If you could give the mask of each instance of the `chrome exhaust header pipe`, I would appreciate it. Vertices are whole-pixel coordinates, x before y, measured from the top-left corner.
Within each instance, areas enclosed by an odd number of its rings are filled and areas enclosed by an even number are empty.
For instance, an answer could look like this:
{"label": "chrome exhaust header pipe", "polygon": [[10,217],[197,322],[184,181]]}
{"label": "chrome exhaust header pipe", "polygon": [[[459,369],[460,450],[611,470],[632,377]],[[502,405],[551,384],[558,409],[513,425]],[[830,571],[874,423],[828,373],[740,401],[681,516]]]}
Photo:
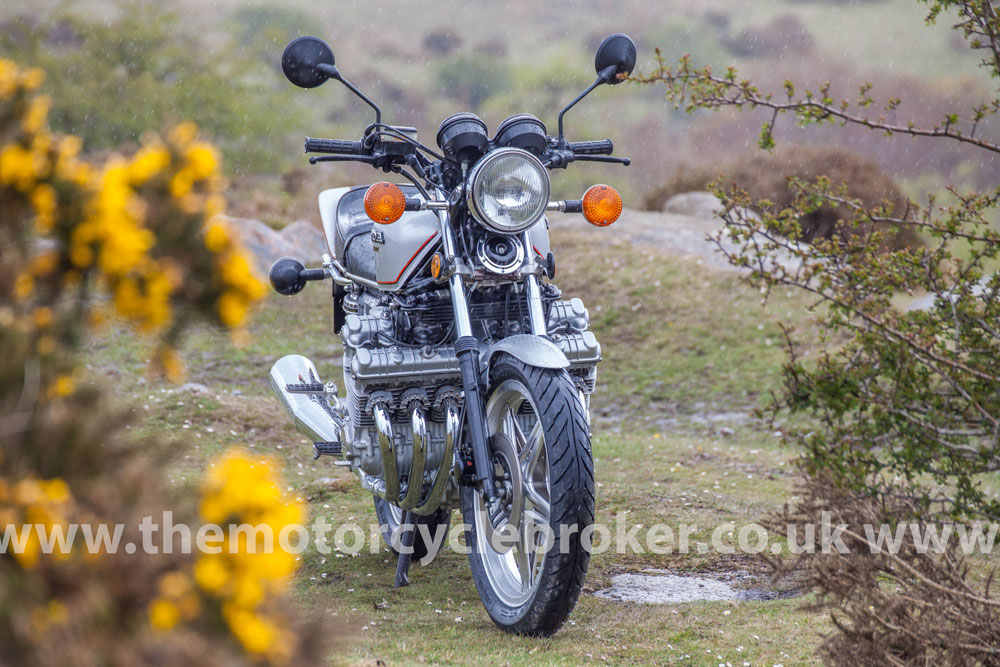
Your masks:
{"label": "chrome exhaust header pipe", "polygon": [[337,413],[336,387],[332,385],[323,385],[314,364],[306,357],[299,355],[288,355],[278,360],[272,367],[270,373],[271,387],[281,403],[291,417],[298,431],[315,442],[342,442],[343,420]]}
{"label": "chrome exhaust header pipe", "polygon": [[420,405],[414,405],[411,414],[411,423],[413,435],[413,446],[412,463],[408,479],[407,493],[398,506],[404,510],[412,510],[418,505],[422,490],[427,448],[430,444],[428,436],[428,431],[423,409]]}
{"label": "chrome exhaust header pipe", "polygon": [[429,515],[436,511],[440,505],[451,476],[451,471],[454,465],[454,451],[459,438],[461,426],[457,402],[453,399],[447,399],[443,406],[445,417],[445,449],[443,457],[425,501],[411,510],[416,515]]}
{"label": "chrome exhaust header pipe", "polygon": [[383,493],[378,494],[392,504],[398,504],[400,487],[396,456],[394,436],[389,411],[385,403],[379,402],[372,410],[373,419],[377,430],[382,462],[384,489]]}
{"label": "chrome exhaust header pipe", "polygon": [[362,486],[383,499],[417,515],[430,515],[439,508],[454,465],[454,451],[461,434],[460,412],[456,401],[448,398],[443,407],[445,418],[445,451],[426,498],[420,503],[427,449],[430,445],[424,412],[420,406],[415,407],[410,415],[414,436],[414,452],[406,498],[399,499],[399,478],[392,437],[392,427],[387,408],[383,403],[373,408],[373,416],[378,432],[383,464],[383,478],[377,478],[359,471]]}

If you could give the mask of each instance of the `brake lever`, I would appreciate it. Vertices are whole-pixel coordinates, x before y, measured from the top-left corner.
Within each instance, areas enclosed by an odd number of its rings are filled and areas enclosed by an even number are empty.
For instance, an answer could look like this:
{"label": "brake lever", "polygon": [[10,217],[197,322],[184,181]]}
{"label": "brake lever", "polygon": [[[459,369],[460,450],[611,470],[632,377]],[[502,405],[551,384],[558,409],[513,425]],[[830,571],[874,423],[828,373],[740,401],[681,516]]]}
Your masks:
{"label": "brake lever", "polygon": [[309,156],[309,163],[314,165],[321,162],[328,162],[351,161],[373,164],[376,158],[368,156],[363,156],[331,155],[324,155],[322,156]]}
{"label": "brake lever", "polygon": [[547,167],[552,168],[564,168],[570,163],[576,161],[589,161],[620,164],[626,166],[630,166],[630,158],[621,158],[609,156],[587,155],[578,155],[566,150],[556,150],[552,152],[547,160],[543,160],[543,164]]}
{"label": "brake lever", "polygon": [[630,158],[621,158],[609,156],[596,156],[584,155],[582,156],[574,156],[574,160],[579,161],[590,161],[599,162],[620,164],[624,166],[630,166]]}

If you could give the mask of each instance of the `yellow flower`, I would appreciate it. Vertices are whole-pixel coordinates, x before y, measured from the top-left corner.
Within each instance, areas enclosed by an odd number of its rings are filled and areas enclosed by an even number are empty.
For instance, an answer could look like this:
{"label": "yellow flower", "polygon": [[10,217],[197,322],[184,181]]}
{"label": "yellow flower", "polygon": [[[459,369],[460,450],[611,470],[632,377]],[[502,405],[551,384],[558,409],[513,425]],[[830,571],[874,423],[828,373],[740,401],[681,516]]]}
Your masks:
{"label": "yellow flower", "polygon": [[53,317],[52,310],[47,307],[38,307],[33,313],[33,317],[35,322],[35,326],[40,329],[48,328],[53,323]]}
{"label": "yellow flower", "polygon": [[245,320],[247,311],[247,303],[241,296],[232,291],[226,291],[218,299],[217,307],[220,319],[225,326],[232,328],[238,327]]}
{"label": "yellow flower", "polygon": [[220,555],[202,555],[195,564],[194,569],[195,580],[201,588],[210,593],[220,593],[230,581],[230,573]]}
{"label": "yellow flower", "polygon": [[233,633],[248,652],[255,654],[267,654],[276,645],[278,638],[277,628],[262,617],[239,607],[231,605],[226,605],[223,611],[225,617]]}
{"label": "yellow flower", "polygon": [[45,234],[51,231],[54,225],[56,208],[56,191],[50,184],[40,184],[33,189],[30,195],[30,201],[36,213],[35,224],[36,231],[40,234]]}
{"label": "yellow flower", "polygon": [[205,232],[204,241],[205,246],[211,253],[219,253],[226,249],[230,243],[230,238],[229,231],[225,223],[218,221],[213,221],[207,228]]}
{"label": "yellow flower", "polygon": [[28,104],[28,109],[23,115],[21,123],[23,131],[27,134],[32,135],[38,133],[44,125],[51,103],[49,96],[40,95],[31,99]]}
{"label": "yellow flower", "polygon": [[133,184],[141,185],[170,165],[170,155],[166,147],[161,144],[157,143],[144,147],[133,159],[128,168],[130,179]]}
{"label": "yellow flower", "polygon": [[176,350],[168,346],[160,347],[157,357],[158,364],[163,370],[168,380],[175,383],[182,381],[186,373],[184,365]]}
{"label": "yellow flower", "polygon": [[36,179],[36,159],[30,151],[17,144],[9,144],[0,151],[0,185],[13,185],[22,191],[30,190]]}
{"label": "yellow flower", "polygon": [[21,74],[21,85],[27,90],[33,90],[38,88],[44,82],[45,76],[44,71],[39,68],[31,68],[24,70]]}
{"label": "yellow flower", "polygon": [[71,375],[60,375],[49,389],[49,398],[60,397],[64,397],[72,394],[75,388],[75,383]]}
{"label": "yellow flower", "polygon": [[180,621],[180,611],[174,603],[162,598],[158,598],[149,606],[149,617],[152,627],[159,630],[170,630]]}
{"label": "yellow flower", "polygon": [[197,127],[194,123],[186,122],[173,127],[169,132],[168,137],[171,143],[181,146],[185,146],[195,139],[197,135]]}
{"label": "yellow flower", "polygon": [[185,153],[185,157],[187,161],[187,167],[190,171],[192,179],[197,181],[206,179],[210,176],[215,173],[218,167],[218,158],[215,149],[207,143],[198,142],[191,145]]}
{"label": "yellow flower", "polygon": [[169,185],[169,189],[172,196],[176,199],[180,199],[189,194],[194,184],[194,180],[191,171],[185,168],[178,171],[171,179]]}
{"label": "yellow flower", "polygon": [[23,299],[30,295],[34,288],[35,282],[33,277],[30,274],[25,273],[18,275],[15,283],[14,294],[17,299]]}
{"label": "yellow flower", "polygon": [[9,97],[16,91],[18,83],[18,69],[15,63],[9,60],[4,59],[0,59],[0,98],[5,99]]}
{"label": "yellow flower", "polygon": [[52,250],[37,255],[31,260],[30,267],[31,274],[38,277],[50,275],[57,267],[59,259],[59,251]]}

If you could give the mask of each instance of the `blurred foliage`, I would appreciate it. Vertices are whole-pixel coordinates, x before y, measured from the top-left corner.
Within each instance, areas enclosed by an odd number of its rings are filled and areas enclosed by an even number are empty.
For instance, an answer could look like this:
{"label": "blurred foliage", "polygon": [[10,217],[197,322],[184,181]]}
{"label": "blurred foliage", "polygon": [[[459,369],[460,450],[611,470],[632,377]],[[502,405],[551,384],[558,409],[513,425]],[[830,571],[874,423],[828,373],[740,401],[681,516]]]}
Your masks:
{"label": "blurred foliage", "polygon": [[[167,506],[159,466],[166,451],[155,442],[126,439],[122,429],[129,419],[81,378],[89,334],[113,317],[153,339],[156,365],[175,379],[183,372],[173,345],[187,323],[198,320],[225,326],[239,342],[248,307],[263,296],[263,286],[250,272],[247,256],[231,232],[215,219],[222,209],[218,154],[212,146],[198,139],[193,124],[178,125],[163,139],[150,134],[131,158],[112,155],[99,164],[79,158],[80,138],[51,134],[46,122],[50,99],[38,93],[44,74],[0,58],[0,347],[0,524],[23,548],[8,545],[0,555],[0,644],[4,661],[35,665],[75,665],[313,663],[319,660],[317,628],[298,625],[283,595],[296,564],[294,557],[280,550],[267,554],[243,541],[219,560],[182,554],[172,534],[173,550],[136,554],[124,545],[147,544],[138,527],[143,516],[158,522]],[[303,520],[302,502],[284,497],[280,477],[272,464],[237,452],[222,457],[201,490],[201,519],[265,524],[276,530]],[[47,556],[37,528],[45,526],[64,547]],[[190,508],[179,507],[173,525],[197,520]],[[95,537],[103,529],[116,547]]]}
{"label": "blurred foliage", "polygon": [[[709,190],[719,182],[737,184],[755,200],[769,202],[769,211],[776,212],[794,204],[798,194],[790,179],[810,181],[826,176],[833,183],[844,187],[848,195],[871,209],[887,201],[896,210],[905,211],[907,200],[901,189],[876,163],[850,151],[825,146],[791,145],[772,152],[757,151],[745,153],[726,160],[716,161],[712,166],[679,164],[670,180],[647,195],[643,203],[645,210],[660,211],[671,196],[688,192]],[[800,217],[801,237],[806,242],[830,238],[847,227],[844,221],[852,219],[852,210],[846,206],[831,206],[818,209]],[[899,231],[892,240],[892,248],[920,246],[922,242],[918,233],[908,228]]]}
{"label": "blurred foliage", "polygon": [[236,48],[254,53],[260,58],[277,69],[281,65],[278,56],[289,41],[304,34],[322,35],[322,31],[319,27],[319,21],[307,12],[298,8],[278,6],[266,4],[259,4],[250,6],[241,6],[232,13],[232,28],[236,41]]}
{"label": "blurred foliage", "polygon": [[692,61],[711,66],[715,69],[723,69],[729,62],[731,54],[720,38],[720,30],[701,23],[687,23],[671,22],[651,31],[647,43],[659,46],[672,61],[686,54],[691,56]]}
{"label": "blurred foliage", "polygon": [[482,103],[492,95],[509,92],[510,82],[510,73],[506,65],[494,59],[478,53],[466,53],[442,60],[435,68],[435,79],[442,93],[467,105],[470,110],[476,111]]}
{"label": "blurred foliage", "polygon": [[226,42],[211,45],[202,35],[181,29],[179,15],[165,10],[160,3],[142,1],[118,4],[118,17],[108,23],[82,18],[70,10],[58,10],[43,19],[27,13],[7,23],[0,33],[0,54],[42,68],[47,74],[45,90],[52,98],[51,120],[54,130],[73,133],[84,141],[84,151],[113,149],[125,143],[138,144],[145,129],[192,119],[223,149],[230,169],[237,171],[272,171],[280,165],[271,137],[296,119],[297,111],[268,90],[279,84],[278,71],[262,70],[250,56],[259,52]]}

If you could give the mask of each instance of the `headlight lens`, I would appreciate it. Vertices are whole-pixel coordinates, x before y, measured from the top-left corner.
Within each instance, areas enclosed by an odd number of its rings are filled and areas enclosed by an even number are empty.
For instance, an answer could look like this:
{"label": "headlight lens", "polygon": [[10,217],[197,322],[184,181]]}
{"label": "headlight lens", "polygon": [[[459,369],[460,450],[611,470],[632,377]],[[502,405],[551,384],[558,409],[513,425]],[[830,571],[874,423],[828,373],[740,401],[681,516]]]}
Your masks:
{"label": "headlight lens", "polygon": [[542,216],[548,203],[550,187],[548,174],[540,161],[528,152],[520,149],[506,148],[493,151],[479,161],[472,170],[467,190],[470,208],[477,219],[495,231],[502,233],[517,233],[534,225]]}

